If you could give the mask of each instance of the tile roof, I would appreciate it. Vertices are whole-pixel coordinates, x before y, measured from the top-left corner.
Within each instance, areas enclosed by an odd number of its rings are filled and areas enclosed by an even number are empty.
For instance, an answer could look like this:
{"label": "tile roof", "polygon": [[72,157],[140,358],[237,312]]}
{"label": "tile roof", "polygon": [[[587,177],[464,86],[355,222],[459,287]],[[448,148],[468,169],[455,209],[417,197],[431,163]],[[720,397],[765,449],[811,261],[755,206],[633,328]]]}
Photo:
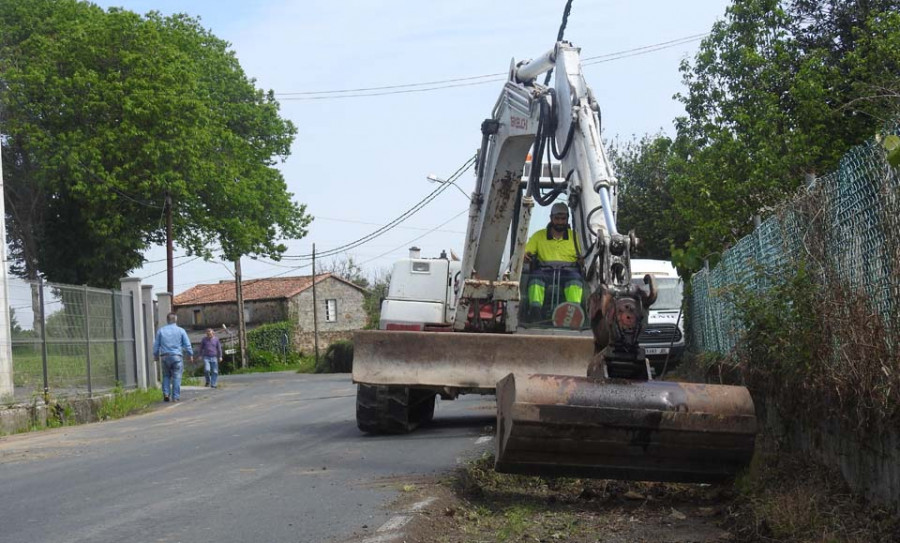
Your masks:
{"label": "tile roof", "polygon": [[[312,286],[312,276],[297,276],[247,280],[243,281],[242,290],[244,301],[268,300],[277,299],[288,299],[304,291]],[[173,302],[175,306],[212,304],[213,303],[236,303],[235,281],[223,281],[215,284],[199,284],[180,294],[176,295]],[[315,275],[317,284],[330,277],[352,285],[349,281],[330,273]]]}

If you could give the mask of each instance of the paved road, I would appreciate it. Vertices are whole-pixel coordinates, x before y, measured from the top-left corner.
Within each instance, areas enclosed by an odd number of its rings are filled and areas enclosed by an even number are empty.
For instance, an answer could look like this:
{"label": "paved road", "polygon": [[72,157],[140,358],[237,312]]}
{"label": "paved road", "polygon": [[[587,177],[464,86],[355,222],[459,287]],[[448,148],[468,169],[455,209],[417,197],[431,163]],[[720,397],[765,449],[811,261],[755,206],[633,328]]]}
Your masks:
{"label": "paved road", "polygon": [[222,377],[220,389],[187,388],[179,404],[163,404],[151,413],[108,422],[0,438],[0,543],[44,542],[321,542],[371,534],[392,516],[385,507],[405,485],[427,474],[446,471],[478,449],[475,443],[493,421],[493,401],[472,397],[438,404],[434,425],[407,436],[365,436],[355,426],[355,388],[347,375],[305,375],[280,373]]}

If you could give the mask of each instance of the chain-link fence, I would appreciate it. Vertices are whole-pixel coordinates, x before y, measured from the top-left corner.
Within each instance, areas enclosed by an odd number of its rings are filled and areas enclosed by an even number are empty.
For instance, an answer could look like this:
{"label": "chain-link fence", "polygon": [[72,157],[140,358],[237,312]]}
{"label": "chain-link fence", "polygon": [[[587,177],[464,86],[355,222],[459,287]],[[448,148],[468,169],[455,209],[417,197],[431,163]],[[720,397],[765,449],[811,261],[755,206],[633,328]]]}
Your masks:
{"label": "chain-link fence", "polygon": [[117,387],[136,388],[137,364],[133,296],[116,291],[66,285],[9,279],[9,296],[14,394],[16,401],[26,401],[49,394],[54,396],[93,395]]}
{"label": "chain-link fence", "polygon": [[[799,261],[806,261],[824,289],[839,288],[865,296],[873,313],[881,317],[887,330],[895,331],[900,321],[900,182],[899,172],[887,163],[885,152],[875,140],[854,148],[844,156],[837,171],[817,179],[795,199],[782,207],[752,233],[724,252],[718,266],[704,269],[692,276],[687,323],[689,340],[693,351],[711,351],[725,354],[733,350],[742,328],[725,293],[737,286],[757,292],[767,291],[769,277],[785,276],[796,269]],[[894,123],[884,132],[900,134],[900,124]]]}

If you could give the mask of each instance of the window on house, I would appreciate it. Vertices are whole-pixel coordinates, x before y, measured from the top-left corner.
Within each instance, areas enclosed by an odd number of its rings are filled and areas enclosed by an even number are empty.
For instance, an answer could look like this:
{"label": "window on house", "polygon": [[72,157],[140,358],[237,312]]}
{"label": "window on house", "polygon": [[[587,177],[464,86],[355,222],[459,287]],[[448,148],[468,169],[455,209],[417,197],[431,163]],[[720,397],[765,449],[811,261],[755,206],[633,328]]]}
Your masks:
{"label": "window on house", "polygon": [[336,299],[326,299],[325,302],[325,322],[336,322],[337,318],[337,303]]}

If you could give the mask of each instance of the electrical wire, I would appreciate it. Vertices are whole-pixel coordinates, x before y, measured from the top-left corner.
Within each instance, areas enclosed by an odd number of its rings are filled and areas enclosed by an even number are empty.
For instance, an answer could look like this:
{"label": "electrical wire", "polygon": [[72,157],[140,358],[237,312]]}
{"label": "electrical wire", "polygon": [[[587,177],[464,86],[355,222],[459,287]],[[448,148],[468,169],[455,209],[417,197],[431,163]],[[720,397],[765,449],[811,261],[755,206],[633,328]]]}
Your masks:
{"label": "electrical wire", "polygon": [[[378,237],[394,228],[430,202],[445,190],[474,164],[476,158],[474,155],[461,166],[443,183],[418,203],[394,220],[366,236],[337,248],[321,252],[311,253],[307,255],[282,255],[281,259],[290,260],[311,260],[315,258],[325,258],[339,254],[361,245]],[[267,262],[265,264],[288,268],[284,272],[261,278],[255,278],[251,280],[242,281],[242,286],[247,287],[259,281],[276,278],[304,269],[311,267],[312,262],[295,266],[288,266],[280,264],[271,264]],[[414,239],[413,242],[431,233],[452,221],[468,210],[466,210]],[[189,261],[176,265],[175,267],[192,262],[201,257],[197,257]],[[179,302],[183,304],[190,303],[195,299],[190,299]],[[164,271],[146,276],[151,277]],[[398,250],[395,248],[385,254]],[[364,262],[369,262],[375,259],[371,259]],[[405,245],[413,241],[407,241]]]}
{"label": "electrical wire", "polygon": [[400,94],[405,94],[427,92],[451,88],[475,86],[502,81],[504,78],[497,77],[483,81],[468,83],[463,83],[418,89],[399,90],[391,91],[367,93],[337,95],[319,96],[291,97],[291,96],[280,98],[283,101],[303,101],[324,100],[378,96],[382,96]]}
{"label": "electrical wire", "polygon": [[[196,256],[190,260],[177,264],[172,267],[173,269],[187,264],[195,261],[201,258],[200,256]],[[144,276],[143,279],[159,275],[168,271],[168,268],[167,268],[157,272]]]}
{"label": "electrical wire", "polygon": [[366,264],[373,261],[388,255],[396,251],[406,247],[410,244],[415,242],[430,234],[468,212],[468,208],[464,210],[428,231],[417,237],[407,241],[407,242],[377,256],[360,263],[360,265]]}
{"label": "electrical wire", "polygon": [[[276,97],[283,101],[304,101],[355,98],[435,91],[458,87],[464,87],[502,81],[506,79],[506,73],[494,73],[475,76],[457,78],[427,82],[348,89],[275,93]],[[710,34],[702,33],[644,46],[586,58],[582,59],[582,66],[589,66],[651,53],[697,41]],[[455,84],[443,84],[477,80],[486,79],[482,81]],[[410,89],[410,87],[427,87],[423,88]]]}
{"label": "electrical wire", "polygon": [[276,93],[276,96],[318,95],[329,94],[366,92],[424,86],[430,86],[467,81],[502,76],[503,72],[483,75],[431,81],[426,82],[374,87],[346,89],[338,90],[312,91]]}
{"label": "electrical wire", "polygon": [[[416,204],[398,217],[371,233],[358,239],[338,247],[324,251],[316,253],[315,256],[320,257],[324,257],[333,256],[354,248],[366,243],[378,237],[391,230],[423,208],[445,190],[474,164],[475,160],[475,155],[469,159],[447,179],[447,182],[440,184],[437,188]],[[311,253],[300,255],[282,255],[281,258],[285,260],[311,260],[314,255]]]}
{"label": "electrical wire", "polygon": [[[354,224],[358,224],[372,226],[382,226],[382,223],[369,222],[365,221],[360,221],[345,219],[341,219],[316,215],[316,221],[330,221]],[[431,230],[425,227],[402,226],[398,226],[395,228],[408,230],[431,231]],[[466,232],[451,230],[445,230],[441,232],[447,233],[464,235]]]}

